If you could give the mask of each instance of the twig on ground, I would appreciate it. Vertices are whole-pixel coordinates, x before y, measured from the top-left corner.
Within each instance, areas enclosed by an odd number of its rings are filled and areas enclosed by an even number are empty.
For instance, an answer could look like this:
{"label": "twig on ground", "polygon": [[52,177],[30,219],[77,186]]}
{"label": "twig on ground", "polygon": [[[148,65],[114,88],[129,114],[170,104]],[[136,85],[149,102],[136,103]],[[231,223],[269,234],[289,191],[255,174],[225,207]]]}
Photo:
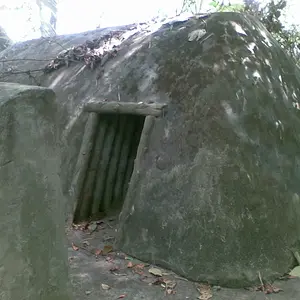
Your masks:
{"label": "twig on ground", "polygon": [[263,282],[262,279],[260,271],[258,271],[258,275],[261,285],[261,286],[263,293],[265,291],[265,287]]}

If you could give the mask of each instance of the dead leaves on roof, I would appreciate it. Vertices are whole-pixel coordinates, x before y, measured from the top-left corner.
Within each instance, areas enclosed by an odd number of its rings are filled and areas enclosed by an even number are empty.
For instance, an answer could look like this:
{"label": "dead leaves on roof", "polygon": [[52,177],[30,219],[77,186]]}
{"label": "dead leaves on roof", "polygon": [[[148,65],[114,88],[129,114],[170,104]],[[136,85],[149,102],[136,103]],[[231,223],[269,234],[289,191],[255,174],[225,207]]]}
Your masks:
{"label": "dead leaves on roof", "polygon": [[204,29],[197,29],[199,30],[195,30],[190,33],[189,33],[188,37],[188,41],[190,42],[195,40],[198,41],[206,34],[206,30]]}
{"label": "dead leaves on roof", "polygon": [[[103,36],[97,39],[91,40],[93,41],[88,40],[83,44],[66,49],[60,52],[57,57],[47,64],[44,69],[44,73],[49,73],[60,68],[64,66],[69,66],[73,62],[84,62],[86,66],[93,70],[96,66],[100,65],[102,66],[110,59],[116,56],[118,51],[118,46],[115,44],[119,44],[122,40],[122,32],[118,31],[112,31],[111,33]],[[118,43],[114,43],[115,39],[119,41]]]}

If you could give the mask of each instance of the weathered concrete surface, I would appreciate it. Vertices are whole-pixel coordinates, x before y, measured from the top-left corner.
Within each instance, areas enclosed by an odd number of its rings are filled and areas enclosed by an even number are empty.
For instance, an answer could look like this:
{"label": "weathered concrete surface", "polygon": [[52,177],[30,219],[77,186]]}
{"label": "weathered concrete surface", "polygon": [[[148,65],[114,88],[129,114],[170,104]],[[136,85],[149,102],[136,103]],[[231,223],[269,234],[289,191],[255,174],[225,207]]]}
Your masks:
{"label": "weathered concrete surface", "polygon": [[[118,251],[109,253],[105,256],[100,255],[97,259],[92,253],[111,244],[115,233],[116,221],[111,221],[103,220],[104,222],[98,225],[98,229],[92,232],[72,231],[68,233],[69,243],[69,251],[70,273],[71,280],[76,300],[88,299],[91,300],[105,300],[118,299],[121,295],[125,295],[125,299],[142,300],[162,300],[170,298],[174,300],[193,299],[199,299],[199,284],[185,280],[170,271],[159,268],[164,276],[158,278],[149,273],[150,268],[158,268],[154,265],[146,265],[141,269],[137,269],[133,266],[142,263],[137,260],[127,257]],[[279,280],[275,282],[273,286],[282,290],[278,293],[266,294],[260,291],[255,291],[255,287],[248,289],[236,289],[220,288],[215,286],[211,287],[210,292],[213,300],[298,300],[300,293],[300,278],[296,278],[288,280]],[[167,295],[164,287],[157,283],[159,279],[161,283],[170,281],[169,286],[174,286],[172,290],[173,294]],[[71,244],[81,247],[75,252]],[[109,289],[102,288],[102,285],[109,285]]]}
{"label": "weathered concrete surface", "polygon": [[[190,279],[235,287],[259,281],[258,271],[268,281],[288,271],[295,261],[291,250],[299,245],[300,221],[299,154],[300,136],[298,130],[300,126],[299,111],[293,107],[293,102],[298,102],[300,81],[299,73],[294,64],[262,26],[252,18],[237,14],[217,14],[210,17],[202,27],[199,23],[181,25],[182,30],[166,30],[153,35],[152,50],[145,50],[148,56],[139,60],[140,64],[149,59],[150,53],[156,58],[156,88],[169,96],[169,112],[165,118],[156,122],[144,157],[139,162],[135,171],[139,174],[131,184],[122,213],[118,246],[126,252],[143,260],[153,262],[169,268]],[[128,82],[137,84],[140,75],[136,72]],[[199,29],[206,29],[205,36],[200,35]]]}
{"label": "weathered concrete surface", "polygon": [[[240,286],[258,281],[258,271],[265,279],[272,279],[288,271],[295,261],[291,250],[298,247],[300,234],[299,211],[299,135],[296,128],[300,128],[298,112],[293,106],[299,97],[299,71],[293,62],[259,23],[250,17],[234,13],[219,13],[202,19],[193,18],[187,21],[163,26],[151,35],[145,31],[123,30],[132,34],[121,45],[118,56],[106,64],[103,75],[99,76],[103,69],[89,70],[79,63],[46,75],[41,73],[45,64],[41,60],[55,57],[61,49],[107,34],[111,29],[106,29],[84,34],[32,41],[11,47],[0,53],[9,61],[0,68],[0,79],[51,87],[56,92],[60,106],[60,124],[64,141],[62,175],[64,193],[72,198],[72,181],[83,132],[86,115],[80,113],[82,105],[92,98],[100,100],[168,103],[168,113],[155,121],[144,154],[138,162],[136,181],[132,181],[122,213],[118,246],[126,252],[141,259],[160,264],[194,280],[202,280],[221,285]],[[23,59],[17,62],[8,59]]]}
{"label": "weathered concrete surface", "polygon": [[24,299],[33,300],[70,300],[68,290],[67,253],[64,226],[64,218],[65,202],[62,195],[59,174],[60,160],[57,119],[57,108],[54,91],[44,88],[5,83],[0,83],[0,202],[1,206],[0,213],[0,300]]}
{"label": "weathered concrete surface", "polygon": [[[87,102],[92,98],[101,100],[107,96],[109,100],[118,100],[121,95],[121,101],[126,101],[123,97],[126,93],[114,91],[115,85],[111,86],[115,79],[111,77],[110,69],[119,72],[127,63],[128,58],[138,50],[148,33],[147,31],[139,32],[134,26],[130,26],[102,29],[79,34],[60,36],[53,38],[49,38],[39,39],[13,45],[1,53],[0,58],[5,61],[0,66],[0,81],[15,82],[23,84],[44,86],[52,88],[55,92],[58,100],[59,107],[59,121],[62,138],[64,145],[62,148],[62,165],[61,169],[63,190],[65,196],[69,196],[71,198],[68,211],[73,214],[74,203],[73,202],[74,188],[72,181],[77,171],[75,168],[81,144],[88,113],[83,114],[81,110],[83,104]],[[113,60],[107,62],[104,71],[104,76],[98,80],[99,75],[103,70],[99,66],[95,71],[90,70],[82,63],[70,63],[70,67],[65,67],[55,72],[48,74],[43,73],[46,65],[62,51],[70,47],[79,45],[87,40],[92,40],[96,38],[101,38],[112,32],[124,32],[124,41],[117,57]],[[103,94],[103,83],[108,90],[113,87],[112,94],[107,91]],[[113,39],[112,44],[118,44],[118,40]],[[126,99],[134,101],[131,96]],[[66,217],[70,219],[70,214],[68,213]]]}

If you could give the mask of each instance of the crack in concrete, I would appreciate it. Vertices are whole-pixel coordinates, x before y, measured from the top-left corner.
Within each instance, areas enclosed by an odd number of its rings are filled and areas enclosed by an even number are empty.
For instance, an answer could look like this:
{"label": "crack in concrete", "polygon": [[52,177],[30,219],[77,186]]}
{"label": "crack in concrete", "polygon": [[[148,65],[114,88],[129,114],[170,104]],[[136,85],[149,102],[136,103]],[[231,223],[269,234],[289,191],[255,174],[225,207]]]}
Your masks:
{"label": "crack in concrete", "polygon": [[7,161],[0,165],[0,169],[1,168],[11,163],[12,162],[14,161],[12,160],[8,160],[10,161]]}

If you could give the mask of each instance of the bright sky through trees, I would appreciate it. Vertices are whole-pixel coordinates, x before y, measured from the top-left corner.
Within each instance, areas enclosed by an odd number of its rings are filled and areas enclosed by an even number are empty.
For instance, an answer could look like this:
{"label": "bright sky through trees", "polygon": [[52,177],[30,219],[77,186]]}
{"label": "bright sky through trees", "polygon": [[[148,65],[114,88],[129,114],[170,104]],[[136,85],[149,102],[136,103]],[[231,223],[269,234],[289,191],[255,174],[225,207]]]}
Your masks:
{"label": "bright sky through trees", "polygon": [[[183,0],[152,0],[148,1],[134,0],[116,0],[112,1],[100,0],[86,0],[82,1],[66,0],[58,0],[57,30],[57,34],[67,34],[85,31],[95,29],[98,25],[105,27],[121,25],[144,21],[148,20],[157,15],[161,15],[174,16],[181,7]],[[38,29],[39,25],[39,12],[34,0],[0,0],[0,20],[1,24],[6,30],[10,38],[15,41],[19,41],[27,39],[37,38],[41,35]],[[289,8],[286,21],[289,23],[300,24],[300,18],[296,16],[300,8],[300,0],[288,0],[288,6]],[[204,0],[202,11],[205,11],[210,8],[209,4],[212,0]],[[240,3],[242,0],[230,0],[231,4]],[[23,9],[14,9],[14,7],[23,5]],[[11,9],[3,9],[4,5]]]}

